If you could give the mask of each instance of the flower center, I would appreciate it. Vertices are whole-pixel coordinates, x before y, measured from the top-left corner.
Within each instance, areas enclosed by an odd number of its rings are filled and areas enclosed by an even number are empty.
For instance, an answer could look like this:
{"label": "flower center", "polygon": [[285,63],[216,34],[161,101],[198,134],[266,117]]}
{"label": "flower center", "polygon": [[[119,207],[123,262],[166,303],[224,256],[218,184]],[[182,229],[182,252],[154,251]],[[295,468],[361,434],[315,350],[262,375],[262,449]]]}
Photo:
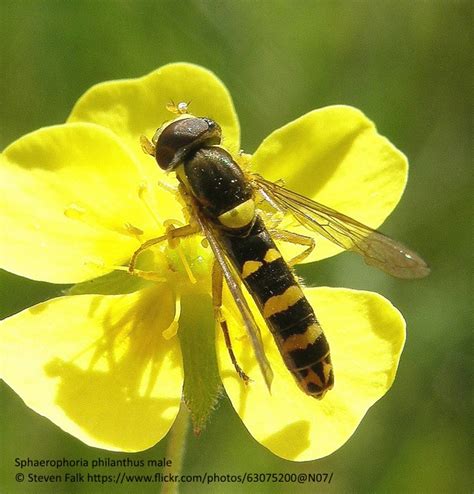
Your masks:
{"label": "flower center", "polygon": [[205,246],[205,239],[199,235],[192,235],[192,236],[181,238],[175,245],[166,244],[162,250],[166,258],[168,270],[165,276],[175,283],[179,284],[182,292],[189,289],[203,291],[209,291],[209,285],[211,277],[213,258],[211,250],[208,246]]}
{"label": "flower center", "polygon": [[164,240],[158,244],[143,251],[137,259],[133,275],[152,281],[169,282],[175,287],[178,293],[195,292],[209,292],[213,259],[212,253],[202,236],[198,235],[191,236],[174,239],[170,242]]}

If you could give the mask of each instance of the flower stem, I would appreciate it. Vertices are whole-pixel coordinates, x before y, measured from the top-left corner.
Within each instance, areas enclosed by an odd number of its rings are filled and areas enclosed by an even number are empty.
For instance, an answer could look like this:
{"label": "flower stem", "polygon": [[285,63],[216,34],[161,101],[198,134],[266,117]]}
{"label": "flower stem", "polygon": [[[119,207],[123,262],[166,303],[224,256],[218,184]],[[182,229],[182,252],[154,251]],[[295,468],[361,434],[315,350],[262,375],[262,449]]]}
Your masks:
{"label": "flower stem", "polygon": [[[184,402],[182,402],[180,409],[169,435],[166,453],[166,458],[172,460],[172,465],[167,469],[165,473],[175,475],[179,475],[182,470],[185,455],[187,434],[190,426],[190,414]],[[179,494],[179,482],[166,482],[162,484],[161,494]]]}

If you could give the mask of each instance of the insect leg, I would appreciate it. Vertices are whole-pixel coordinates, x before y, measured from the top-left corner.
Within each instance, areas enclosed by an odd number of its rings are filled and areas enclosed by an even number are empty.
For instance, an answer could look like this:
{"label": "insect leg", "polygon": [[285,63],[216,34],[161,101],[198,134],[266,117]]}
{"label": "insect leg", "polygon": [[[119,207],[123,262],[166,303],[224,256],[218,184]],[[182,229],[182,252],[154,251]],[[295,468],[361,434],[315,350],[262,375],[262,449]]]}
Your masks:
{"label": "insect leg", "polygon": [[223,333],[226,345],[230,358],[235,369],[240,378],[247,384],[250,379],[241,368],[238,363],[233,350],[228,328],[226,319],[221,310],[222,304],[223,280],[223,273],[217,261],[215,261],[213,265],[212,274],[212,295],[215,318],[218,323],[219,323]]}
{"label": "insect leg", "polygon": [[270,232],[274,239],[280,240],[294,244],[306,246],[307,248],[302,252],[287,262],[291,267],[301,262],[315,249],[315,242],[312,237],[306,236],[285,230],[271,230]]}
{"label": "insect leg", "polygon": [[172,228],[168,230],[166,234],[159,237],[150,239],[142,244],[133,254],[131,258],[129,263],[128,270],[131,274],[135,271],[135,266],[138,255],[145,250],[166,240],[172,244],[174,239],[181,237],[189,236],[196,233],[200,231],[198,224],[189,224],[178,228]]}

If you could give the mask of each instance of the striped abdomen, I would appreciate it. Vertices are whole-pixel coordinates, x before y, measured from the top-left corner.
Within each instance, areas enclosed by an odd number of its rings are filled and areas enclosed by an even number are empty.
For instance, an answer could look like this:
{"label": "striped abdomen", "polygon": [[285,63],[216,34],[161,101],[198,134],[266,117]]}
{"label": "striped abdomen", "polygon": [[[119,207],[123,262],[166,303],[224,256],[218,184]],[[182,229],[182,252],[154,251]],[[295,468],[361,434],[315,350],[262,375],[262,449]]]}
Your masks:
{"label": "striped abdomen", "polygon": [[312,396],[322,398],[325,392],[333,386],[334,379],[327,341],[312,309],[290,269],[282,257],[260,217],[256,214],[252,188],[239,166],[228,152],[217,146],[202,146],[188,152],[182,166],[176,170],[178,178],[197,203],[202,215],[213,221],[219,231],[219,238],[227,255],[232,262],[267,322],[288,368],[292,372],[303,391]]}
{"label": "striped abdomen", "polygon": [[284,260],[261,219],[257,216],[251,230],[244,235],[235,234],[224,231],[221,232],[221,241],[225,245],[227,253],[255,301],[267,323],[288,368],[293,374],[304,392],[318,398],[322,398],[326,391],[332,388],[334,380],[328,343],[317,320],[314,312],[292,272]]}

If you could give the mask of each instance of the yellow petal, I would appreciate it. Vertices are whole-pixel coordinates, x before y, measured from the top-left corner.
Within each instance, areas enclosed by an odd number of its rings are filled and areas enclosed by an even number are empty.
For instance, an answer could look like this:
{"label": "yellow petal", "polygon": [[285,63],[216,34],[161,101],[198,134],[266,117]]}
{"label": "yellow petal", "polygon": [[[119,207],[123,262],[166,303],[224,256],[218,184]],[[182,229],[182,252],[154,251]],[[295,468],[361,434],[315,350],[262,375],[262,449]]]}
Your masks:
{"label": "yellow petal", "polygon": [[230,330],[237,359],[253,381],[246,387],[236,375],[230,362],[222,336],[219,341],[219,362],[224,385],[235,409],[252,435],[261,443],[277,455],[287,459],[301,461],[317,459],[330,454],[343,445],[352,435],[368,409],[372,405],[388,391],[394,379],[405,337],[405,323],[400,313],[383,297],[374,293],[343,289],[313,288],[305,290],[329,341],[335,376],[335,386],[320,400],[307,396],[300,390],[284,364],[271,335],[266,328],[262,332],[266,354],[270,361],[275,375],[272,386],[271,395],[267,390],[239,321],[231,318]]}
{"label": "yellow petal", "polygon": [[[159,225],[140,196],[144,194],[143,183],[152,181],[139,172],[133,157],[111,131],[94,124],[77,123],[44,128],[27,135],[13,143],[1,154],[0,179],[0,229],[2,233],[0,244],[1,266],[6,270],[34,279],[58,283],[69,283],[83,281],[111,271],[113,266],[127,261],[143,239],[156,236]],[[156,216],[182,215],[173,195],[155,185],[152,193],[147,192]]]}
{"label": "yellow petal", "polygon": [[[379,227],[399,202],[407,181],[408,165],[406,157],[384,137],[378,134],[374,124],[359,110],[346,106],[332,106],[311,112],[275,131],[263,141],[252,158],[253,169],[269,180],[283,179],[286,187],[349,216],[373,228]],[[328,257],[342,250],[316,234],[317,249],[303,262],[310,262]],[[308,235],[308,229],[298,227],[291,230]],[[298,249],[286,249],[293,257]]]}
{"label": "yellow petal", "polygon": [[61,428],[89,445],[112,450],[137,451],[151,447],[165,435],[171,426],[179,409],[183,379],[180,350],[177,337],[168,341],[161,333],[173,322],[175,307],[174,298],[169,285],[162,285],[128,295],[111,296],[93,295],[82,295],[58,298],[38,305],[0,322],[1,377],[20,395],[29,407],[48,418]]}
{"label": "yellow petal", "polygon": [[144,168],[157,167],[155,161],[141,151],[139,138],[143,134],[150,138],[161,125],[175,116],[166,109],[167,103],[190,102],[189,112],[197,116],[207,116],[217,121],[223,130],[223,143],[232,153],[239,150],[240,133],[238,121],[229,92],[223,83],[211,72],[199,66],[187,63],[172,63],[164,66],[141,78],[105,82],[95,85],[78,100],[68,120],[69,122],[80,121],[94,122],[113,130],[140,158]]}

